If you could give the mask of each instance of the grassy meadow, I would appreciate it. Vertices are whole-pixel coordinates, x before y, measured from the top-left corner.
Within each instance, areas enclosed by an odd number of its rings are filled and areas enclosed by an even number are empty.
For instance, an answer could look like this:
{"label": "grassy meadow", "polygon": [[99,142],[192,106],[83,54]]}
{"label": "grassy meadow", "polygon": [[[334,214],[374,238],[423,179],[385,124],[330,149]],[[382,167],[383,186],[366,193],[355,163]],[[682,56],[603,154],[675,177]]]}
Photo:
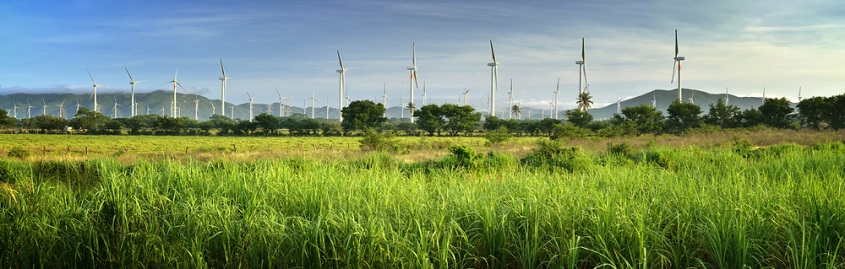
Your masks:
{"label": "grassy meadow", "polygon": [[[676,137],[643,137],[627,140],[593,140],[553,142],[535,138],[520,138],[503,145],[486,145],[482,138],[397,138],[396,143],[408,143],[410,150],[391,154],[359,151],[356,138],[276,138],[39,136],[21,135],[1,136],[4,156],[18,148],[32,153],[26,157],[0,157],[0,266],[17,267],[313,268],[595,268],[845,268],[845,144],[841,133],[784,132],[721,134],[721,140],[711,135]],[[85,156],[84,144],[91,144]]]}

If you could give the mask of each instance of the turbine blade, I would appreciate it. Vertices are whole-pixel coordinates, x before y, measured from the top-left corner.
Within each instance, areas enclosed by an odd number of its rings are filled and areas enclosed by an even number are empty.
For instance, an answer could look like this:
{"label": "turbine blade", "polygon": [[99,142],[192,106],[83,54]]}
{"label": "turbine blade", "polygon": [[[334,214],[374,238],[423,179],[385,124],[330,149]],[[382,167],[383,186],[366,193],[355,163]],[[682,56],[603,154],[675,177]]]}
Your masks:
{"label": "turbine blade", "polygon": [[415,43],[412,43],[413,51],[412,63],[414,68],[415,70],[416,68],[416,64],[415,47]]}
{"label": "turbine blade", "polygon": [[673,72],[672,73],[672,77],[670,83],[670,84],[674,84],[674,80],[676,68],[675,65],[677,62],[677,60],[673,62],[673,66],[672,68]]}
{"label": "turbine blade", "polygon": [[86,69],[87,73],[88,71],[89,76],[94,84],[96,85],[97,84],[92,75],[91,74],[90,70]]}
{"label": "turbine blade", "polygon": [[557,81],[556,92],[559,92],[560,80],[560,78],[558,78]]}
{"label": "turbine blade", "polygon": [[224,78],[226,77],[225,71],[222,60],[221,58],[220,61],[221,71]]}
{"label": "turbine blade", "polygon": [[586,62],[585,59],[585,42],[583,37],[582,39],[582,61]]}
{"label": "turbine blade", "polygon": [[185,91],[187,92],[187,89],[184,88],[181,84],[182,83],[176,82],[177,85]]}
{"label": "turbine blade", "polygon": [[129,77],[131,82],[135,82],[131,75],[126,67],[125,68],[125,69]]}
{"label": "turbine blade", "polygon": [[492,40],[490,40],[491,53],[492,55],[493,63],[495,66],[496,62],[497,64],[495,54],[493,46]]}
{"label": "turbine blade", "polygon": [[675,31],[675,57],[677,57],[679,52],[678,43],[678,33],[676,28]]}
{"label": "turbine blade", "polygon": [[343,72],[344,68],[344,67],[342,63],[341,56],[339,52],[339,49],[337,52],[340,68]]}
{"label": "turbine blade", "polygon": [[278,90],[276,88],[275,91],[276,91],[278,96],[281,98],[282,97]]}
{"label": "turbine blade", "polygon": [[416,69],[413,70],[414,78],[415,88],[419,88],[418,85],[418,81]]}
{"label": "turbine blade", "polygon": [[584,79],[584,85],[589,85],[588,81],[587,76],[586,62],[585,60],[583,64],[582,64]]}

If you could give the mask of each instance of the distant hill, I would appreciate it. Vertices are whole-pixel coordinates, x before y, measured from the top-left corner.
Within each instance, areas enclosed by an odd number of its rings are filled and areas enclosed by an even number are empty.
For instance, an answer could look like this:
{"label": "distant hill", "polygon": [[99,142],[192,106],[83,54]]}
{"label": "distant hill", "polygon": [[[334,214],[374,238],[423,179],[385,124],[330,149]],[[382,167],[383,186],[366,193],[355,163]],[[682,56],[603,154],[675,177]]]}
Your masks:
{"label": "distant hill", "polygon": [[[72,118],[76,111],[78,101],[80,107],[91,109],[93,104],[90,94],[46,93],[36,94],[17,93],[6,95],[0,95],[0,108],[8,111],[12,116],[14,104],[18,104],[17,118],[22,119],[27,117],[28,101],[31,106],[31,116],[43,115],[43,103],[47,104],[46,114],[59,117],[59,105],[64,101],[65,118]],[[147,93],[136,93],[136,103],[138,103],[138,114],[148,114],[170,115],[170,107],[173,93],[164,89]],[[198,101],[199,120],[207,120],[213,113],[220,114],[220,100],[211,99],[198,95],[177,93],[182,115],[194,119],[195,101]],[[130,117],[130,93],[100,93],[98,97],[100,112],[109,117],[114,117],[114,102],[118,104],[117,111],[118,117]],[[658,110],[665,111],[669,104],[677,98],[677,90],[655,90],[621,102],[621,108],[646,104],[651,105],[653,98],[656,98]],[[724,98],[725,94],[714,94],[692,89],[684,89],[684,102],[689,102],[688,98],[694,95],[694,101],[701,106],[706,114],[710,104],[715,104],[718,98]],[[238,104],[226,103],[226,115],[230,116],[233,112],[236,119],[247,119],[249,115],[249,103]],[[730,94],[730,103],[744,109],[761,106],[761,99],[756,97],[738,97]],[[268,112],[275,116],[279,116],[279,102],[269,104],[265,103],[253,103],[253,116]],[[597,120],[611,118],[617,109],[616,103],[603,107],[588,110]],[[521,119],[548,117],[549,110],[523,108]],[[286,109],[285,114],[290,115],[298,113],[311,117],[311,108],[294,105]],[[399,106],[387,107],[387,118],[401,118],[403,113]],[[317,104],[314,110],[314,118],[326,119],[326,106]],[[328,112],[331,119],[338,119],[338,109],[330,107]],[[409,118],[410,114],[406,109],[403,118]],[[560,111],[560,118],[564,117],[564,111]],[[507,114],[498,116],[507,118]],[[216,108],[212,109],[212,103]]]}
{"label": "distant hill", "polygon": [[[664,90],[656,89],[645,94],[621,101],[619,106],[623,109],[629,106],[637,106],[643,104],[652,105],[652,101],[656,99],[656,106],[657,110],[662,111],[664,115],[667,115],[666,110],[670,104],[678,98],[678,90]],[[689,97],[694,97],[694,103],[701,106],[703,113],[707,113],[710,104],[715,104],[719,98],[725,99],[725,94],[713,94],[693,89],[688,89],[684,88],[683,91],[684,102],[690,102]],[[758,97],[740,97],[729,94],[729,104],[737,106],[742,110],[760,107],[762,100]],[[611,118],[617,111],[617,104],[614,103],[604,107],[591,109],[588,111],[596,120]]]}

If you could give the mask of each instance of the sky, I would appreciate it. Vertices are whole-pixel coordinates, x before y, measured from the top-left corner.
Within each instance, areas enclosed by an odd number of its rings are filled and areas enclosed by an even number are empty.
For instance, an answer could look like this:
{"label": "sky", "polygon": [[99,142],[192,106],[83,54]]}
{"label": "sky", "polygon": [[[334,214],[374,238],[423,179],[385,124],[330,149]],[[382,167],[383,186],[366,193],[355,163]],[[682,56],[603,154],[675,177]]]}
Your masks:
{"label": "sky", "polygon": [[386,0],[310,1],[155,1],[125,0],[103,1],[33,1],[2,1],[0,9],[0,91],[0,95],[24,92],[92,93],[88,69],[99,84],[98,92],[128,92],[130,87],[125,68],[140,82],[135,90],[142,92],[173,88],[169,83],[177,70],[183,94],[197,93],[212,99],[220,99],[221,58],[228,76],[226,100],[239,104],[247,102],[247,90],[257,103],[278,102],[277,90],[297,107],[311,97],[338,107],[338,50],[343,58],[348,96],[354,100],[369,99],[380,103],[386,87],[389,107],[408,100],[412,44],[416,44],[418,87],[415,91],[415,103],[420,104],[425,83],[429,103],[456,103],[466,88],[471,105],[485,112],[490,88],[491,40],[500,66],[496,102],[499,109],[507,106],[509,82],[512,78],[514,98],[524,106],[542,108],[551,101],[559,77],[562,108],[574,108],[578,89],[581,37],[586,40],[587,84],[597,106],[660,89],[675,89],[677,84],[670,84],[674,59],[674,29],[679,30],[679,55],[684,57],[682,72],[683,87],[715,93],[729,92],[739,96],[760,96],[765,86],[767,97],[786,97],[796,102],[800,87],[803,97],[838,95],[845,90],[845,1],[737,1],[733,0],[701,1],[498,1],[390,1]]}

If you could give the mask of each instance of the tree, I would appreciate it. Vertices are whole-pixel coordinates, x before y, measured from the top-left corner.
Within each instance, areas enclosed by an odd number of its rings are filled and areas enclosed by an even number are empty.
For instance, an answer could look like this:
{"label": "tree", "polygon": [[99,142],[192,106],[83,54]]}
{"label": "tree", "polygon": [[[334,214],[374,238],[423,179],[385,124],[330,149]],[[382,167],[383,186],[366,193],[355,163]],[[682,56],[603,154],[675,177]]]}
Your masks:
{"label": "tree", "polygon": [[703,121],[708,124],[713,125],[719,126],[723,128],[733,128],[739,126],[739,120],[740,110],[737,106],[731,105],[726,105],[723,99],[719,98],[716,104],[710,104],[708,114],[702,117]]}
{"label": "tree", "polygon": [[763,116],[763,123],[771,127],[778,128],[788,128],[792,122],[790,115],[794,110],[787,99],[782,97],[783,98],[767,98],[759,108],[759,110]]}
{"label": "tree", "polygon": [[583,128],[593,120],[593,116],[587,112],[583,110],[575,109],[567,110],[565,112],[568,122],[576,126]]}
{"label": "tree", "polygon": [[521,108],[522,107],[518,104],[516,104],[512,106],[511,110],[513,115],[517,117],[522,113]]}
{"label": "tree", "polygon": [[275,131],[279,124],[279,119],[272,115],[265,113],[261,113],[254,118],[253,122],[259,127],[263,129],[264,134],[270,135]]}
{"label": "tree", "polygon": [[841,94],[836,96],[830,97],[832,99],[831,103],[833,104],[833,108],[831,111],[829,120],[831,128],[838,130],[845,127],[845,94]]}
{"label": "tree", "polygon": [[235,121],[228,117],[216,114],[210,117],[208,121],[212,123],[214,128],[218,129],[217,135],[225,135],[230,134],[235,125]]}
{"label": "tree", "polygon": [[344,107],[341,111],[343,118],[341,126],[345,132],[349,132],[357,130],[363,131],[368,128],[373,129],[377,129],[388,120],[384,117],[385,111],[385,107],[380,103],[376,104],[375,102],[368,100],[357,100],[351,102],[348,106]]}
{"label": "tree", "polygon": [[833,110],[833,98],[823,97],[814,97],[801,100],[797,105],[799,112],[799,118],[803,126],[819,130],[824,126],[829,124],[831,119],[831,113]]}
{"label": "tree", "polygon": [[497,117],[492,115],[488,115],[485,119],[484,124],[483,122],[482,128],[486,131],[495,131],[501,128],[507,128],[507,122],[504,120],[500,119]]}
{"label": "tree", "polygon": [[429,133],[429,136],[433,136],[435,132],[439,133],[441,129],[445,125],[446,121],[442,115],[440,107],[435,104],[429,104],[420,108],[414,115],[417,118],[416,123],[419,129],[423,130]]}
{"label": "tree", "polygon": [[663,119],[662,111],[658,111],[650,105],[642,104],[638,106],[630,106],[625,108],[621,111],[627,121],[629,121],[633,123],[636,129],[639,134],[648,133],[657,133],[661,131],[661,123]]}
{"label": "tree", "polygon": [[752,109],[747,109],[741,112],[738,118],[738,121],[741,127],[751,127],[759,125],[763,123],[763,116],[761,112],[757,109],[751,108]]}
{"label": "tree", "polygon": [[77,112],[74,119],[71,120],[71,126],[77,129],[84,130],[90,133],[94,132],[100,129],[104,124],[108,122],[109,118],[98,112],[92,111],[86,108],[80,108]]}
{"label": "tree", "polygon": [[666,121],[666,125],[665,129],[666,131],[678,134],[682,133],[691,128],[696,128],[700,126],[701,120],[699,116],[702,112],[700,106],[689,103],[682,103],[677,99],[668,107],[667,111],[669,115]]}
{"label": "tree", "polygon": [[591,108],[592,103],[591,98],[592,98],[588,92],[584,91],[578,95],[577,102],[576,100],[577,108],[580,110],[585,111]]}
{"label": "tree", "polygon": [[66,119],[54,116],[44,115],[41,115],[28,119],[30,121],[31,125],[45,132],[48,130],[60,131],[64,129],[68,122]]}
{"label": "tree", "polygon": [[441,106],[440,112],[447,121],[443,128],[450,131],[450,135],[456,136],[460,134],[470,132],[475,129],[476,124],[481,120],[481,113],[474,112],[474,108],[468,105],[464,106],[460,106],[452,104],[445,104]]}
{"label": "tree", "polygon": [[16,121],[16,119],[12,117],[8,116],[8,114],[6,110],[0,109],[0,128],[6,128],[13,125]]}

